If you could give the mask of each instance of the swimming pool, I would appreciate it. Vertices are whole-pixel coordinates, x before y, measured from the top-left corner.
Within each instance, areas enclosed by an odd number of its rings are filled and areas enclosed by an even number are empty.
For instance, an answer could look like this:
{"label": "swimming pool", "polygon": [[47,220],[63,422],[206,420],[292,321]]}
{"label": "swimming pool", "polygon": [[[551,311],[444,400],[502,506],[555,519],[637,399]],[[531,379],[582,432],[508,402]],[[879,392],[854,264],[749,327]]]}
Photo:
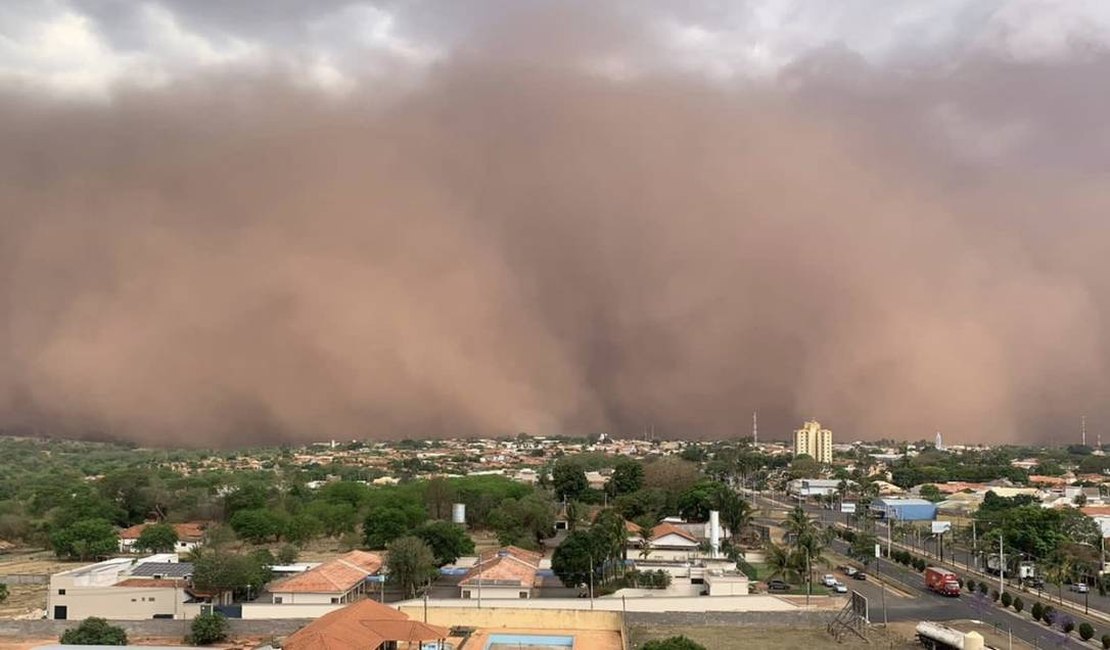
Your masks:
{"label": "swimming pool", "polygon": [[571,636],[512,634],[491,634],[483,650],[553,650],[573,648],[575,639]]}

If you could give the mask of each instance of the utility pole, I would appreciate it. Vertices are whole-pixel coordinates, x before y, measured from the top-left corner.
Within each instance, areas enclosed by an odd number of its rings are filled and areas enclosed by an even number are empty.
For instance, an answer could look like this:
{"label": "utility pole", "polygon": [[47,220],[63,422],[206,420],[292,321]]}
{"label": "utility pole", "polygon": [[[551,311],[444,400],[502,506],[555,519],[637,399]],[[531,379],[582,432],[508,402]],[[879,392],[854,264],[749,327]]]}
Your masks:
{"label": "utility pole", "polygon": [[979,568],[979,562],[977,548],[977,539],[976,520],[972,519],[972,527],[973,539],[972,552],[974,560],[975,568],[977,571]]}
{"label": "utility pole", "polygon": [[590,606],[591,612],[594,608],[594,565],[592,553],[591,552],[590,557],[589,591],[590,602]]}
{"label": "utility pole", "polygon": [[1004,593],[1005,560],[1004,554],[1003,539],[1002,533],[1000,531],[999,536],[1000,561],[999,566],[1000,570],[999,579],[1000,588],[999,589],[999,594]]}

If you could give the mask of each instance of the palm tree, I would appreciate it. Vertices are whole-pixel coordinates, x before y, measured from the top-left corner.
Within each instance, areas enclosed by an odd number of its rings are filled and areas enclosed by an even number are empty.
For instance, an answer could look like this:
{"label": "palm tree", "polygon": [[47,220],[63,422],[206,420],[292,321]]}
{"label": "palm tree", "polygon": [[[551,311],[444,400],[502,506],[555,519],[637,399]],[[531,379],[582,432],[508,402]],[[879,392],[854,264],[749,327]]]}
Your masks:
{"label": "palm tree", "polygon": [[750,503],[730,488],[721,487],[714,496],[714,505],[719,512],[724,524],[729,528],[730,539],[734,541],[749,524],[752,517],[752,507]]}
{"label": "palm tree", "polygon": [[799,553],[785,546],[772,543],[768,543],[765,549],[766,562],[770,570],[769,578],[780,578],[788,582],[800,582],[805,560],[803,555],[801,565],[799,566]]}

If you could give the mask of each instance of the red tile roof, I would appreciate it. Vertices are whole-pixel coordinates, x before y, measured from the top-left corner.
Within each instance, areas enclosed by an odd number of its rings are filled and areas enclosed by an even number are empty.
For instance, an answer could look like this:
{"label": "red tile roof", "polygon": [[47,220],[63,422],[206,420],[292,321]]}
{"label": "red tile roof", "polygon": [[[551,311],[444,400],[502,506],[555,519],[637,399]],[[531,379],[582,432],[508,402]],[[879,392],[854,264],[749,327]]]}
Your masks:
{"label": "red tile roof", "polygon": [[670,534],[674,534],[695,543],[699,540],[686,531],[668,522],[663,522],[654,527],[651,534],[653,539],[658,539]]}
{"label": "red tile roof", "polygon": [[484,583],[513,583],[528,588],[538,585],[542,579],[537,575],[542,554],[512,546],[483,553],[479,563],[474,566],[458,584],[465,586],[479,585],[479,579]]}
{"label": "red tile roof", "polygon": [[378,554],[356,550],[322,564],[308,571],[276,583],[269,588],[272,593],[324,593],[343,594],[354,588],[368,576],[377,574],[382,566],[382,559]]}
{"label": "red tile roof", "polygon": [[446,639],[450,632],[445,628],[410,620],[408,616],[394,609],[371,600],[363,600],[349,606],[325,615],[289,636],[282,644],[283,650],[373,650],[388,641],[409,642],[430,641]]}
{"label": "red tile roof", "polygon": [[[180,541],[196,542],[204,539],[204,532],[207,526],[206,522],[188,522],[184,523],[172,524]],[[144,523],[135,525],[121,531],[119,535],[120,539],[127,539],[136,540],[146,528],[156,522],[146,522]]]}

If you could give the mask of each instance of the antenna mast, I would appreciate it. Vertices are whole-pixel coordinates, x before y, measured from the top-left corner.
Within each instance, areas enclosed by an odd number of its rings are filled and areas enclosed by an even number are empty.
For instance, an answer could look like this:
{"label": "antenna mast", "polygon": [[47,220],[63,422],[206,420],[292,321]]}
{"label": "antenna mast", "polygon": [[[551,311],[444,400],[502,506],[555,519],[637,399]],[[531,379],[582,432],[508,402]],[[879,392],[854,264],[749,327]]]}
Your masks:
{"label": "antenna mast", "polygon": [[1086,420],[1085,415],[1081,417],[1081,442],[1084,447],[1087,445],[1086,428]]}
{"label": "antenna mast", "polygon": [[753,411],[752,430],[753,445],[758,445],[758,411]]}

